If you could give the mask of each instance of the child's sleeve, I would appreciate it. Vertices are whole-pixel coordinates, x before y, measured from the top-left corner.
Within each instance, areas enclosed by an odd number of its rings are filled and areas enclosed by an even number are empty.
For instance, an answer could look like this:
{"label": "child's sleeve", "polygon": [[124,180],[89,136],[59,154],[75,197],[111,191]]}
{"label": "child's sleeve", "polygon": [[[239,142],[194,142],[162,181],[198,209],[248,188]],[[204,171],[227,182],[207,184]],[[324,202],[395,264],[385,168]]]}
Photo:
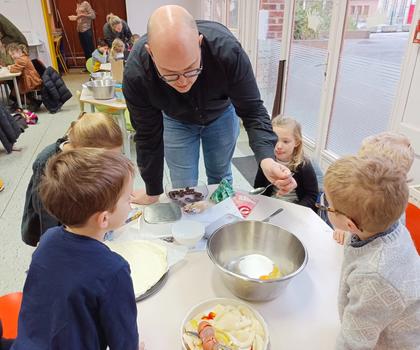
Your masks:
{"label": "child's sleeve", "polygon": [[377,343],[381,332],[394,320],[398,318],[403,311],[405,306],[400,294],[392,285],[376,273],[364,275],[349,276],[348,283],[350,289],[347,295],[348,302],[343,311],[342,322],[341,329],[337,341],[336,350],[366,350],[376,348]]}
{"label": "child's sleeve", "polygon": [[132,280],[130,274],[130,270],[126,262],[123,267],[116,273],[112,281],[109,281],[109,289],[104,295],[100,309],[100,321],[110,350],[138,350],[139,340],[137,325],[137,310]]}
{"label": "child's sleeve", "polygon": [[300,182],[296,178],[298,187],[297,186],[296,192],[298,199],[297,204],[308,207],[315,210],[315,205],[319,192],[318,183],[315,171],[310,160],[306,160],[305,164],[302,166],[301,171]]}
{"label": "child's sleeve", "polygon": [[12,73],[18,73],[23,71],[25,67],[26,63],[24,59],[20,58],[19,58],[17,59],[16,59],[14,64],[10,66],[9,67],[9,71]]}

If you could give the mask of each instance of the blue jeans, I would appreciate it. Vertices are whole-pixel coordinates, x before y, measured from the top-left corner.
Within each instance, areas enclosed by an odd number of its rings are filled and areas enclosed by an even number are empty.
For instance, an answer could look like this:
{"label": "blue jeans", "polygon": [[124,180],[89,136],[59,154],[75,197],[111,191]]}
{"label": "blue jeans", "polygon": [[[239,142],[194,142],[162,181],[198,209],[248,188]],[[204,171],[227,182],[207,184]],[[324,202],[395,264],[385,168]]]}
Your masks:
{"label": "blue jeans", "polygon": [[230,182],[232,182],[231,162],[239,132],[239,119],[236,114],[233,105],[230,105],[217,119],[208,125],[201,125],[182,122],[174,119],[164,114],[163,122],[164,126],[164,152],[166,161],[170,171],[170,176],[173,187],[183,187],[196,185],[198,178],[198,171],[200,147],[200,141],[202,142],[202,146],[208,184],[218,184],[224,177]]}

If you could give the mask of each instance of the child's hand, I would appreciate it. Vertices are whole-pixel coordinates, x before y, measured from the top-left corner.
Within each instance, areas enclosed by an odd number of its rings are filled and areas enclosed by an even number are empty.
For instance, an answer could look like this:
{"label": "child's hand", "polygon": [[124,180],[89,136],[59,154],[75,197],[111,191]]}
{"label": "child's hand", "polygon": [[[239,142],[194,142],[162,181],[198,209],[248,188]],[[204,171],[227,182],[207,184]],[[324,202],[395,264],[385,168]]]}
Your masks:
{"label": "child's hand", "polygon": [[345,238],[346,232],[342,230],[336,229],[333,234],[333,237],[336,242],[341,245],[344,245]]}

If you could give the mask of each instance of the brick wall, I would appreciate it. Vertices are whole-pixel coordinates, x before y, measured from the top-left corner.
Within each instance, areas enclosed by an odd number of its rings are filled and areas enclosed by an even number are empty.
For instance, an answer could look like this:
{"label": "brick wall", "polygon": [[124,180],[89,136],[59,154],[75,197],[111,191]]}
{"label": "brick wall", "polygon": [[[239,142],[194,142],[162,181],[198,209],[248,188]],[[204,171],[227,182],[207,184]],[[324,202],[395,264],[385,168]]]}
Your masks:
{"label": "brick wall", "polygon": [[282,34],[283,22],[284,14],[285,0],[260,0],[260,10],[268,10],[269,12],[267,39],[281,39]]}

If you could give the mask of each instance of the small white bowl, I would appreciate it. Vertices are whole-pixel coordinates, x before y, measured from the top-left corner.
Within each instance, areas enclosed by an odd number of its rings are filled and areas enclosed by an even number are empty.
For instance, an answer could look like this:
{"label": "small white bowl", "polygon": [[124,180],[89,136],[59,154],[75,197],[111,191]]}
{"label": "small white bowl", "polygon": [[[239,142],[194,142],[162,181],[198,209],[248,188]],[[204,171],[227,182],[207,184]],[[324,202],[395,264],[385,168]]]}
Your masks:
{"label": "small white bowl", "polygon": [[205,228],[203,224],[199,222],[190,220],[181,220],[176,222],[172,226],[172,234],[175,240],[180,244],[185,245],[191,247],[195,246],[198,242],[204,235],[205,231]]}

